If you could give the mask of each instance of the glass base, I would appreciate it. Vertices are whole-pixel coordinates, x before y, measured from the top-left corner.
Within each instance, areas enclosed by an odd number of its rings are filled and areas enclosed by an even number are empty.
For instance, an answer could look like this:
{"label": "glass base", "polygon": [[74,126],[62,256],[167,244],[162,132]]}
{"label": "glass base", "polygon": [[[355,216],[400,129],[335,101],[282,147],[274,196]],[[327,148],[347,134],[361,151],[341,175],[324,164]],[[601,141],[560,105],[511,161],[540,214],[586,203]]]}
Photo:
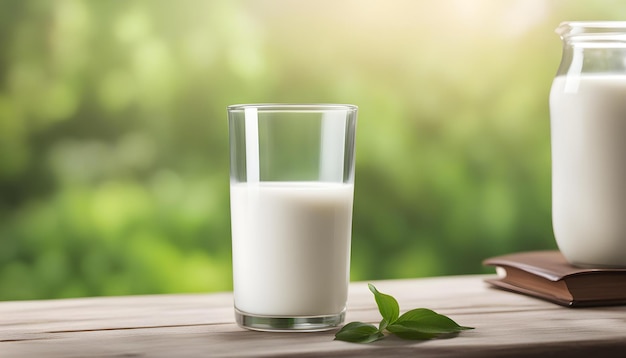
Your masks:
{"label": "glass base", "polygon": [[235,308],[235,316],[237,324],[243,328],[259,331],[282,332],[311,332],[331,330],[343,323],[345,316],[345,309],[340,313],[335,315],[313,316],[299,316],[295,317],[281,316],[275,316],[255,315],[240,311]]}

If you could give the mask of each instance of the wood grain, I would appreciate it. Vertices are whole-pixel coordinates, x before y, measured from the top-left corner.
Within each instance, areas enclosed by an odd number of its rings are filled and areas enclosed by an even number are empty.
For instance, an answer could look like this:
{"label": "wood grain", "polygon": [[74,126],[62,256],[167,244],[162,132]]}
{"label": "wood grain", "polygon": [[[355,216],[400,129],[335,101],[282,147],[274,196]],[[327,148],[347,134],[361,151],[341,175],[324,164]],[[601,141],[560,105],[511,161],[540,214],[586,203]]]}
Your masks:
{"label": "wood grain", "polygon": [[[373,282],[380,291],[391,294],[398,299],[402,311],[419,307],[426,307],[447,315],[462,325],[477,327],[450,339],[440,339],[423,342],[405,341],[391,337],[372,344],[364,345],[333,341],[334,331],[318,333],[268,333],[243,330],[234,323],[231,293],[166,295],[86,298],[56,300],[0,302],[0,357],[286,357],[290,356],[309,357],[323,356],[344,357],[401,357],[418,355],[428,357],[525,357],[536,354],[574,357],[603,356],[624,356],[626,349],[626,306],[570,309],[525,296],[489,288],[483,281],[487,276],[453,276],[447,277]],[[373,297],[364,282],[351,283],[347,320],[377,323],[380,319]]]}

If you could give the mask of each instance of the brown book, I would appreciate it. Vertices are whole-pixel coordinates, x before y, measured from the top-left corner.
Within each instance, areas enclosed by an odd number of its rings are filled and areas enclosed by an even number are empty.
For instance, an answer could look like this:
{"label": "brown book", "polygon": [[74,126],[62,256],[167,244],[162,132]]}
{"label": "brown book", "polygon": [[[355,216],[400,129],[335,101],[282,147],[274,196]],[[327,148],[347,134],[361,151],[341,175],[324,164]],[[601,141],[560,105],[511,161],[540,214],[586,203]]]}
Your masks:
{"label": "brown book", "polygon": [[615,305],[626,304],[626,269],[600,268],[582,268],[570,265],[559,251],[534,251],[530,252],[515,253],[486,259],[483,264],[489,266],[495,266],[498,277],[494,279],[486,279],[486,281],[495,287],[544,299],[565,306],[571,307]]}

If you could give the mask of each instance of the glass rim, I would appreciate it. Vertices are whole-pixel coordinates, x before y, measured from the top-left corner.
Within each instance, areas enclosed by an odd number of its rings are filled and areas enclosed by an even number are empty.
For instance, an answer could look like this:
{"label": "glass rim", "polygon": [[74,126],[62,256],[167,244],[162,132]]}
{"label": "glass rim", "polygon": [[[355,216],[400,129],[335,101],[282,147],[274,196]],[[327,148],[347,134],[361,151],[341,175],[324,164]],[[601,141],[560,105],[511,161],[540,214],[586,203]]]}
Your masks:
{"label": "glass rim", "polygon": [[358,111],[358,106],[350,104],[315,103],[251,103],[249,104],[236,104],[227,106],[227,110],[230,112],[238,112],[253,108],[260,112],[288,111],[311,112],[336,111]]}

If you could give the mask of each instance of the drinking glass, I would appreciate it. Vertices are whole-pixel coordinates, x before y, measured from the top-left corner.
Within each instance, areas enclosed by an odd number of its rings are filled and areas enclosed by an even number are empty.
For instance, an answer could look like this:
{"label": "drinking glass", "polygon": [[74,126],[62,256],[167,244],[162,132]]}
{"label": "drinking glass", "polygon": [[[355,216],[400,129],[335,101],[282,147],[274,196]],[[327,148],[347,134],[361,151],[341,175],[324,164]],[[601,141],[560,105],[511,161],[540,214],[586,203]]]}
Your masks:
{"label": "drinking glass", "polygon": [[348,288],[354,183],[355,140],[357,107],[352,105],[328,104],[245,104],[228,106],[230,148],[230,191],[235,319],[242,328],[266,331],[317,331],[331,329],[344,321]]}

